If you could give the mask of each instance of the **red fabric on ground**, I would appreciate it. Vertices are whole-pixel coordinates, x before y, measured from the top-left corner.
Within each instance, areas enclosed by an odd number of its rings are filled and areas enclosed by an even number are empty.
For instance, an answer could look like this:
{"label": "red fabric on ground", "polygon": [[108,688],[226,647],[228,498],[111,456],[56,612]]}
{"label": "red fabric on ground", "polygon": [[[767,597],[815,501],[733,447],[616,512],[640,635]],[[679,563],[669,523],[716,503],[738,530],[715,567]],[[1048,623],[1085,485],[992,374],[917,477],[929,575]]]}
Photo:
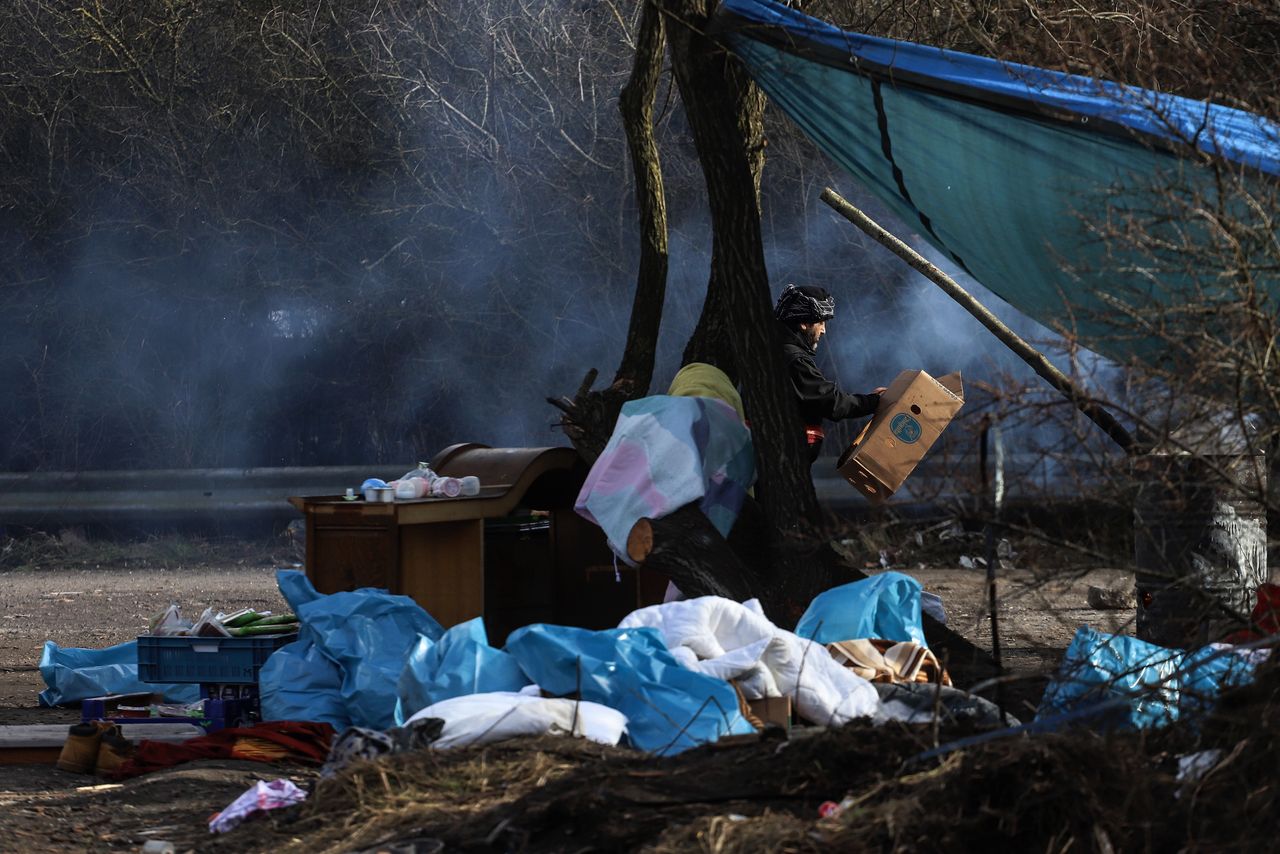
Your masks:
{"label": "red fabric on ground", "polygon": [[1227,643],[1240,644],[1280,634],[1280,585],[1272,583],[1262,583],[1256,590],[1257,600],[1250,617],[1251,628],[1233,633],[1223,640]]}
{"label": "red fabric on ground", "polygon": [[113,780],[125,779],[198,759],[227,758],[257,759],[261,752],[252,751],[240,756],[236,751],[236,743],[242,739],[262,740],[275,743],[287,749],[287,759],[299,762],[321,764],[327,757],[329,748],[334,736],[334,729],[327,723],[279,721],[258,724],[251,727],[229,728],[181,743],[171,743],[143,740],[134,755],[109,776]]}

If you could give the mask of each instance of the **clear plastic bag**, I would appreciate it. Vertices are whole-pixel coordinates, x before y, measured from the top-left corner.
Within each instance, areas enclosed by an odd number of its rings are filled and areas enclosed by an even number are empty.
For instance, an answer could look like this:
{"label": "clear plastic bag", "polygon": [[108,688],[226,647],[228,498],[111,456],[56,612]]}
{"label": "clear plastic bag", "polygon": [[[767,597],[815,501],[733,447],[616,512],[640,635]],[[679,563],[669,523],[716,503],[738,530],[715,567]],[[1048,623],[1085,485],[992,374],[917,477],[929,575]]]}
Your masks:
{"label": "clear plastic bag", "polygon": [[399,482],[414,478],[420,478],[424,480],[429,484],[439,477],[425,462],[420,462],[416,468],[407,472],[399,478]]}
{"label": "clear plastic bag", "polygon": [[230,633],[217,618],[214,609],[210,607],[205,609],[193,626],[189,630],[187,634],[194,636],[211,637],[231,637]]}
{"label": "clear plastic bag", "polygon": [[164,611],[153,617],[149,624],[148,634],[154,636],[171,636],[187,634],[192,627],[192,623],[181,616],[180,606],[176,603],[171,603]]}

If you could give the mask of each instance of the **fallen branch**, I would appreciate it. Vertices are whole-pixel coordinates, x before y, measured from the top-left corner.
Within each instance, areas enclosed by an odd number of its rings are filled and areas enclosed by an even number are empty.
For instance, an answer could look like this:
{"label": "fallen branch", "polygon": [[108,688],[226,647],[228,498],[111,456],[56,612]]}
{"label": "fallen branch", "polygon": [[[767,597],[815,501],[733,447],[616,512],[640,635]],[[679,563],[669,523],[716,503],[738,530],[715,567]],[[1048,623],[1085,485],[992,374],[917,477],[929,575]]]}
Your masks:
{"label": "fallen branch", "polygon": [[1141,450],[1126,429],[1105,409],[1099,405],[1041,353],[1005,325],[952,278],[877,223],[830,188],[825,188],[821,195],[822,200],[868,235],[903,259],[913,268],[936,284],[971,314],[998,339],[1030,366],[1037,374],[1065,396],[1128,454],[1136,454]]}

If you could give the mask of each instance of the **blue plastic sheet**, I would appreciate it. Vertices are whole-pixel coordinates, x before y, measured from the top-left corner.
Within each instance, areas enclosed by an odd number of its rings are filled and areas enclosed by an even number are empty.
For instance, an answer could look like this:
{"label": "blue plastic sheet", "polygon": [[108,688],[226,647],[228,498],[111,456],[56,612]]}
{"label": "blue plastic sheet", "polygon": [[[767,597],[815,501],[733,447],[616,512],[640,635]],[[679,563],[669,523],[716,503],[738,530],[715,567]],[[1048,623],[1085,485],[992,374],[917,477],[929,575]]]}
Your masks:
{"label": "blue plastic sheet", "polygon": [[87,698],[116,693],[162,692],[168,701],[187,703],[200,700],[200,686],[196,684],[160,684],[143,682],[138,679],[137,642],[133,640],[103,649],[62,648],[52,641],[45,641],[39,665],[40,673],[47,687],[39,696],[40,706],[54,706],[78,702]]}
{"label": "blue plastic sheet", "polygon": [[827,590],[813,599],[797,625],[796,635],[822,643],[869,638],[916,642],[926,646],[921,615],[921,587],[917,580],[901,573],[890,571],[876,576]]}
{"label": "blue plastic sheet", "polygon": [[[1244,191],[1256,197],[1280,174],[1280,130],[1273,118],[1139,87],[837,29],[780,0],[722,0],[716,13],[722,39],[775,105],[867,191],[949,260],[1023,313],[1052,328],[1070,315],[1072,340],[1123,363],[1135,353],[1161,359],[1169,346],[1159,330],[1118,321],[1112,297],[1149,309],[1207,298],[1232,299],[1232,292],[1192,264],[1179,270],[1119,240],[1100,240],[1090,226],[1127,211],[1136,214],[1150,241],[1188,241],[1208,249],[1217,237],[1167,206],[1159,188],[1176,185],[1185,196],[1203,195],[1205,204],[1248,222]],[[1273,305],[1280,296],[1280,276],[1258,276]],[[1267,264],[1260,244],[1240,247],[1254,265]],[[1202,158],[1181,150],[1184,141],[1215,157]]]}
{"label": "blue plastic sheet", "polygon": [[458,696],[499,691],[514,692],[530,683],[513,655],[488,645],[487,634],[481,617],[451,627],[437,642],[426,636],[419,637],[403,667],[397,686],[396,724],[401,726],[407,718],[431,704]]}
{"label": "blue plastic sheet", "polygon": [[1110,700],[1122,699],[1127,702],[1108,718],[1107,726],[1143,727],[1164,725],[1176,719],[1178,699],[1177,672],[1184,655],[1183,651],[1166,649],[1133,637],[1100,633],[1083,625],[1077,631],[1054,678],[1046,689],[1037,712],[1037,719]]}
{"label": "blue plastic sheet", "polygon": [[[311,720],[329,722],[337,727],[351,725],[382,730],[395,725],[396,685],[407,657],[421,635],[437,641],[443,634],[442,626],[411,598],[372,588],[325,595],[318,594],[300,571],[278,570],[277,584],[301,622],[298,641],[276,652],[259,673],[264,719]],[[325,660],[337,670],[336,686],[333,671],[324,665]],[[308,682],[315,690],[302,690]],[[339,719],[338,708],[346,715]]]}
{"label": "blue plastic sheet", "polygon": [[1256,665],[1245,658],[1232,652],[1210,647],[1204,647],[1186,655],[1181,667],[1179,686],[1179,710],[1181,715],[1199,715],[1211,710],[1224,689],[1245,685],[1253,681]]}
{"label": "blue plastic sheet", "polygon": [[560,696],[572,695],[616,709],[627,715],[629,740],[636,748],[662,755],[675,754],[726,735],[750,733],[755,729],[740,715],[736,693],[727,682],[684,669],[669,652],[656,628],[618,629],[599,631],[535,623],[512,632],[504,648],[516,658],[524,672],[548,693]]}
{"label": "blue plastic sheet", "polygon": [[1246,684],[1253,680],[1256,664],[1227,648],[1204,647],[1190,652],[1160,647],[1132,637],[1104,634],[1085,626],[1078,629],[1055,678],[1046,689],[1036,720],[1111,700],[1123,700],[1118,714],[1108,715],[1107,725],[1134,727],[1160,726],[1181,718],[1198,716],[1211,710],[1224,689]]}

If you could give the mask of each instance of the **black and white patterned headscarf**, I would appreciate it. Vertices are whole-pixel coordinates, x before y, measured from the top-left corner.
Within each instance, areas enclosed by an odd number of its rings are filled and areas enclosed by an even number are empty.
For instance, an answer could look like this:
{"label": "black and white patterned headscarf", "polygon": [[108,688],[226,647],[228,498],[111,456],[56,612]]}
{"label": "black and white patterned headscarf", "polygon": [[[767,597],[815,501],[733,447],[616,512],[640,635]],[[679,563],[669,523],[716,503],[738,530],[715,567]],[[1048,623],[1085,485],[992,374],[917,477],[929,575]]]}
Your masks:
{"label": "black and white patterned headscarf", "polygon": [[834,299],[829,292],[818,286],[788,284],[779,297],[775,309],[775,317],[780,321],[791,324],[798,323],[813,323],[830,320],[834,317]]}

